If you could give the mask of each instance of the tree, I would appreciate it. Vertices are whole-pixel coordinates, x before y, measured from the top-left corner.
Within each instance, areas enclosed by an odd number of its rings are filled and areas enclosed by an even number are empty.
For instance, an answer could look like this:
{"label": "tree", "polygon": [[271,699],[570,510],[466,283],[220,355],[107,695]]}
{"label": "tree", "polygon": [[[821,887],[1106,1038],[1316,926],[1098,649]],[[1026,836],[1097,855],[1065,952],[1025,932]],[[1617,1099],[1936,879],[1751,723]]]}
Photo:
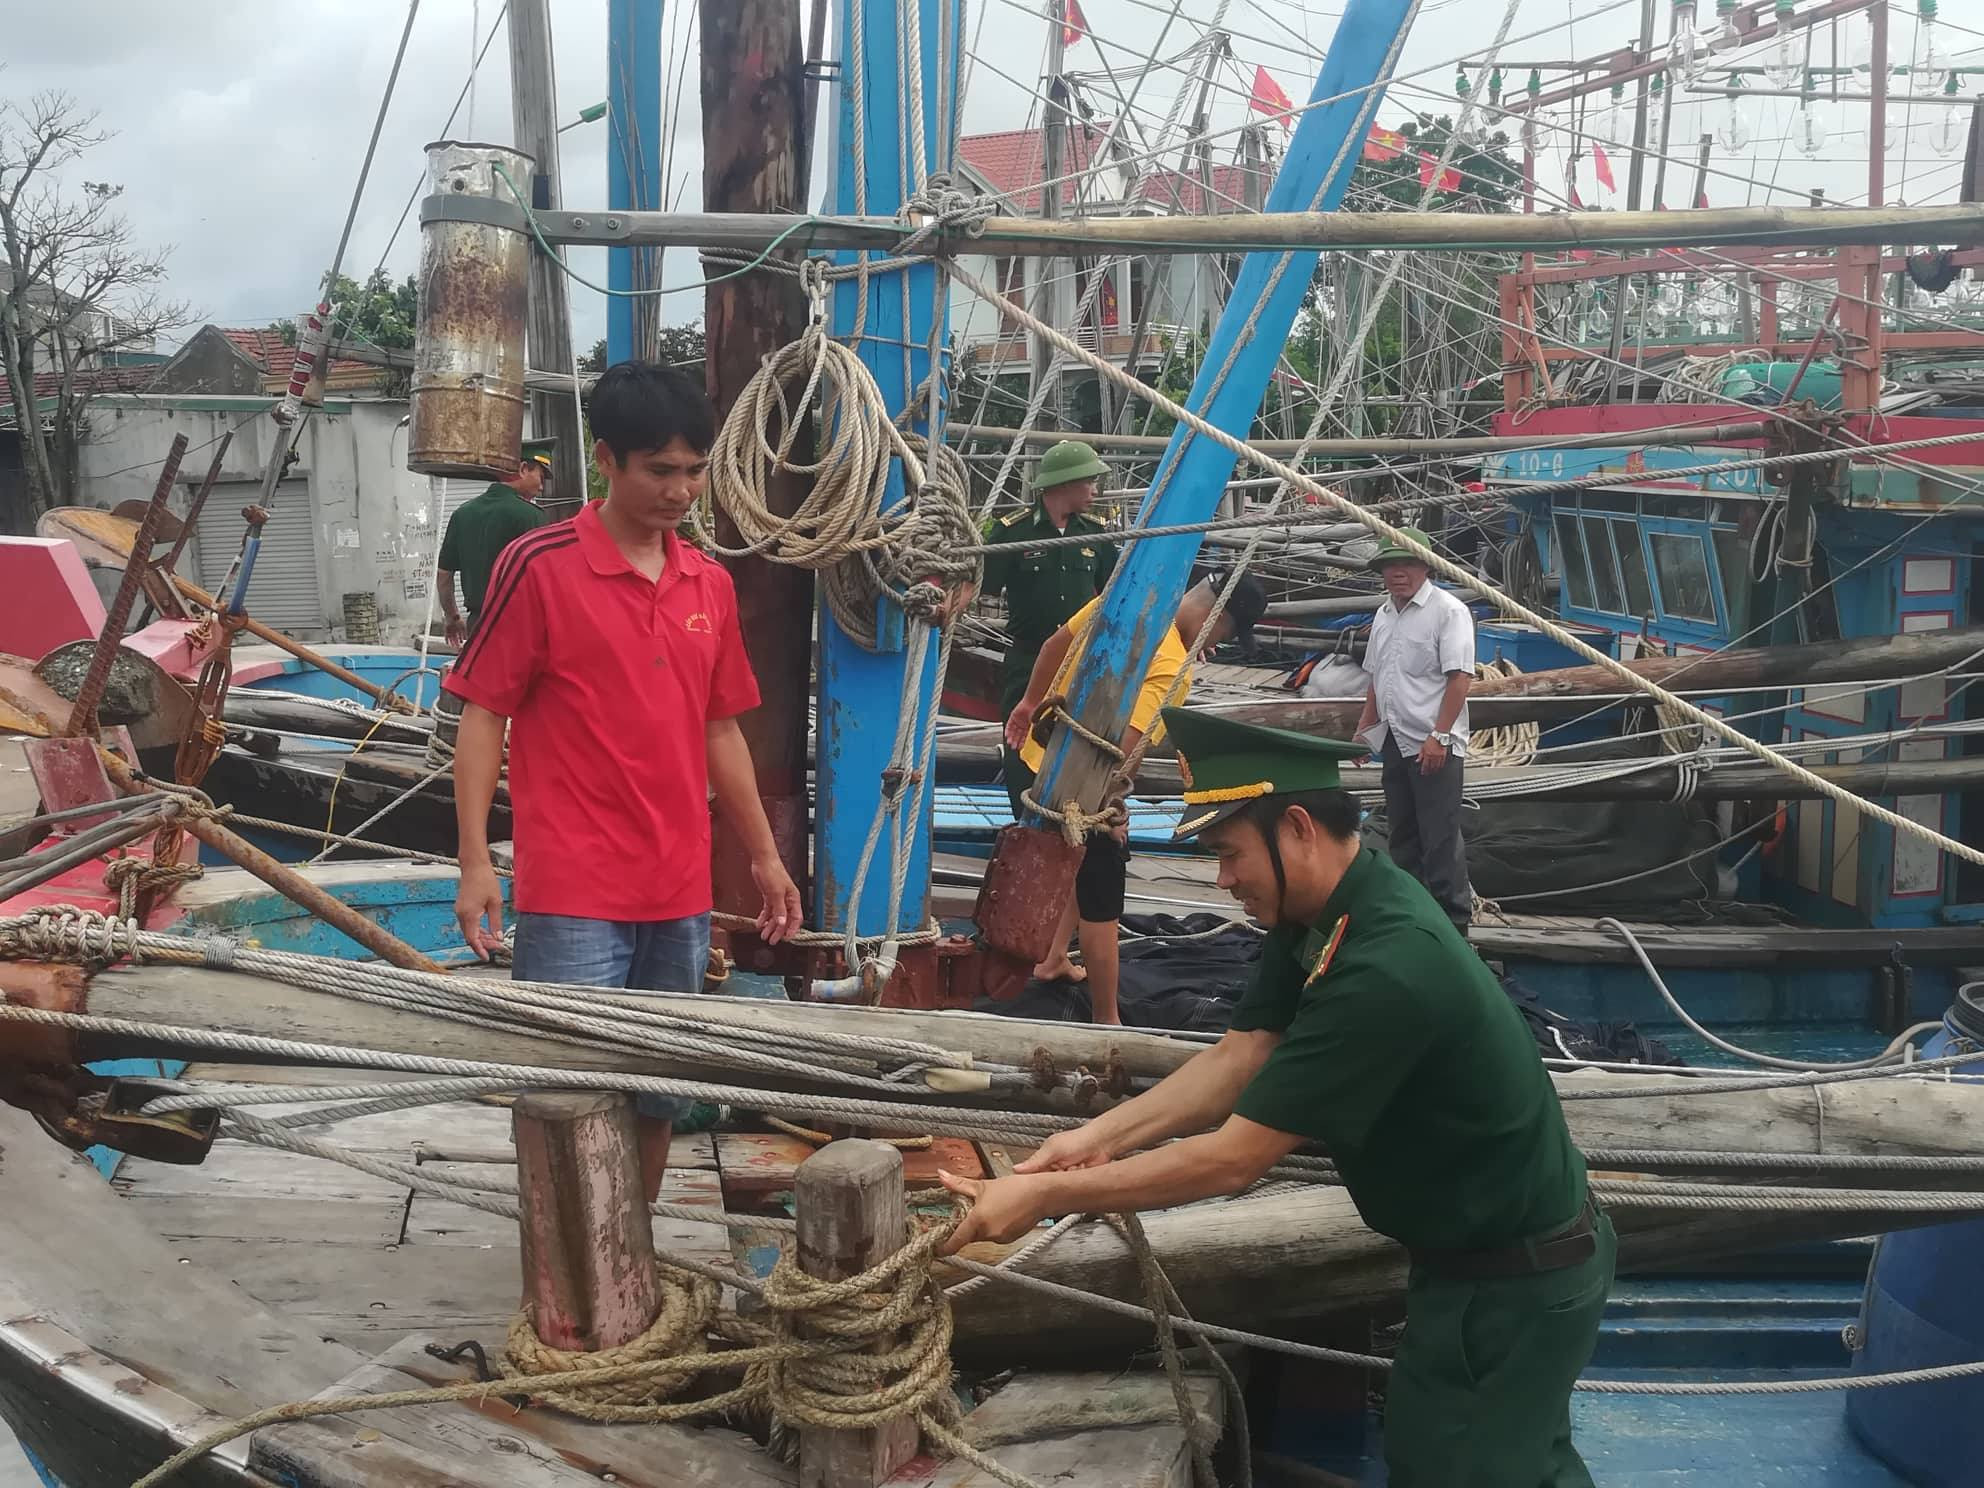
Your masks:
{"label": "tree", "polygon": [[168,250],[147,251],[136,246],[129,223],[115,207],[122,186],[84,180],[76,193],[65,189],[63,169],[111,137],[71,96],[51,90],[24,101],[0,101],[0,309],[0,373],[7,379],[12,418],[19,429],[31,517],[75,499],[78,456],[97,373],[122,351],[151,349],[159,335],[189,324],[193,316],[183,303],[161,299]]}
{"label": "tree", "polygon": [[[344,275],[337,276],[328,295],[337,323],[337,336],[384,348],[408,349],[414,346],[418,304],[418,282],[412,272],[396,284],[383,268],[377,268],[362,285]],[[295,345],[298,332],[294,319],[283,319],[272,326],[286,344]]]}

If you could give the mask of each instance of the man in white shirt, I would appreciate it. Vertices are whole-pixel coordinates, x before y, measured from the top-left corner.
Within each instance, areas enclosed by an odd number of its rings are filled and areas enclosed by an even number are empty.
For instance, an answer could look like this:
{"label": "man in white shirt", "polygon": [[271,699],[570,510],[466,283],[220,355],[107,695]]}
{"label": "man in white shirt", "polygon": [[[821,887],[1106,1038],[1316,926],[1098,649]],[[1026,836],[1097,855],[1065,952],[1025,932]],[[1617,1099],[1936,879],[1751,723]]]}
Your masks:
{"label": "man in white shirt", "polygon": [[[1470,920],[1472,899],[1460,826],[1464,761],[1469,733],[1467,703],[1476,658],[1473,617],[1461,600],[1431,582],[1428,565],[1388,540],[1371,559],[1388,596],[1375,615],[1364,664],[1372,679],[1355,737],[1382,758],[1391,858],[1426,887],[1457,926],[1465,930]],[[1405,534],[1426,547],[1430,540],[1417,528],[1403,528]]]}

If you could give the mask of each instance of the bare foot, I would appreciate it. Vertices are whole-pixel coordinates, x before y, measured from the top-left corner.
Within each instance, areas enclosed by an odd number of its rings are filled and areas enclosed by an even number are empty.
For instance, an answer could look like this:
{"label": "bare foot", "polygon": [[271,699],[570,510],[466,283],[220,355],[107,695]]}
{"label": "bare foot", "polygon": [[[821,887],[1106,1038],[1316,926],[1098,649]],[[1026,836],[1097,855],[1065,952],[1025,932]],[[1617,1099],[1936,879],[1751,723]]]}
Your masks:
{"label": "bare foot", "polygon": [[1033,977],[1044,982],[1063,981],[1079,984],[1087,979],[1087,970],[1064,955],[1042,962],[1033,969]]}

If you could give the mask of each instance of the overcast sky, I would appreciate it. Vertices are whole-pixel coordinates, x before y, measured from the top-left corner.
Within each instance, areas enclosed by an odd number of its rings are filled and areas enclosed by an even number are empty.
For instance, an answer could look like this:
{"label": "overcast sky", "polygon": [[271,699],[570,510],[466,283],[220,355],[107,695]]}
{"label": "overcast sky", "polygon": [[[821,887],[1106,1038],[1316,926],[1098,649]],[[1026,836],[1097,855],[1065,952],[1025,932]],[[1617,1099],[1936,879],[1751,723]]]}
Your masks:
{"label": "overcast sky", "polygon": [[[71,170],[70,177],[122,183],[122,204],[141,243],[172,245],[172,288],[208,320],[257,325],[307,306],[333,251],[406,12],[404,0],[62,0],[45,6],[12,0],[0,41],[0,99],[59,88],[95,110],[114,137]],[[415,263],[416,227],[393,228],[421,171],[421,145],[438,134],[500,0],[423,0],[344,268],[359,278],[381,260],[401,274]],[[1158,55],[1173,59],[1222,13],[1236,59],[1218,78],[1214,127],[1231,127],[1245,118],[1245,89],[1257,64],[1266,64],[1291,96],[1304,96],[1343,7],[1288,0],[1184,0]],[[1767,189],[1729,176],[1775,181],[1788,194],[1823,184],[1834,201],[1864,193],[1864,108],[1827,105],[1829,142],[1814,162],[1782,143],[1794,130],[1795,100],[1757,100],[1747,111],[1756,138],[1745,155],[1717,148],[1708,194],[1715,205],[1768,200]],[[969,0],[967,22],[975,53],[967,95],[966,132],[1026,127],[1047,37],[1040,0]],[[1097,75],[1098,98],[1109,99],[1105,63],[1151,132],[1161,123],[1183,74],[1160,66],[1138,85],[1135,67],[1157,46],[1173,0],[1078,0],[1096,36],[1069,49],[1069,69]],[[1451,105],[1455,57],[1490,43],[1504,7],[1495,0],[1427,0],[1403,61],[1381,121]],[[1528,62],[1592,56],[1631,40],[1638,0],[1522,0],[1505,54],[1518,93]],[[667,190],[691,207],[699,203],[701,111],[691,29],[696,6],[667,0],[663,47],[675,136]],[[560,120],[606,97],[605,0],[552,0]],[[1929,152],[1931,109],[1889,150],[1889,192],[1916,204],[1953,198],[1961,163]],[[509,81],[505,38],[497,36],[453,137],[510,139]],[[605,126],[581,125],[562,135],[565,205],[605,205]],[[1669,150],[1692,161],[1694,140],[1727,111],[1718,101],[1676,107]],[[581,350],[604,332],[604,299],[575,286],[574,309]],[[1837,28],[1842,61],[1864,61],[1866,22],[1856,17]],[[1984,31],[1984,0],[1945,0],[1944,15]],[[1914,46],[1913,5],[1894,5],[1897,55]],[[1540,168],[1542,188],[1561,193],[1566,165],[1560,148]],[[1582,196],[1591,205],[1624,205],[1593,184],[1589,159],[1580,168]],[[700,295],[693,291],[669,298],[669,320],[699,316]],[[665,283],[694,278],[690,254],[668,254]],[[603,253],[575,254],[578,271],[603,280]],[[686,57],[685,96],[673,107],[676,64]],[[1949,36],[1952,50],[1984,43],[1974,32]],[[1624,152],[1615,152],[1620,192],[1625,187]]]}

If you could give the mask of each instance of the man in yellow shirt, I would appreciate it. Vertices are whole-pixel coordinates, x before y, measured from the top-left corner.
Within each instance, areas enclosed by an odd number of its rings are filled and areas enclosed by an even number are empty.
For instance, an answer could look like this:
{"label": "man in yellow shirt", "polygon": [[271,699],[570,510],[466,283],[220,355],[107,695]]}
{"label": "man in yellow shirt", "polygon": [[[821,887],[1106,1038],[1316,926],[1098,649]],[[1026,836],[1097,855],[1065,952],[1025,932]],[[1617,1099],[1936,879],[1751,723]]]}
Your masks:
{"label": "man in yellow shirt", "polygon": [[[1118,936],[1126,889],[1127,828],[1090,833],[1084,857],[1049,956],[1033,970],[1037,980],[1087,981],[1094,1023],[1120,1025]],[[1242,574],[1203,649],[1197,644],[1223,583],[1214,577],[1188,589],[1138,688],[1130,722],[1120,743],[1126,754],[1135,748],[1166,703],[1181,704],[1189,688],[1189,675],[1175,698],[1169,694],[1194,652],[1235,639],[1245,640],[1266,609],[1266,593],[1255,578]],[[1101,603],[1100,596],[1081,608],[1046,641],[1037,655],[1026,691],[1005,724],[1006,743],[1019,754],[1020,768],[1008,767],[1006,785],[1016,818],[1023,814],[1022,793],[1032,788],[1045,746],[1032,735],[1037,714],[1050,694],[1062,697],[1086,649],[1088,629]],[[1066,952],[1070,934],[1077,932],[1083,965],[1076,967]]]}

